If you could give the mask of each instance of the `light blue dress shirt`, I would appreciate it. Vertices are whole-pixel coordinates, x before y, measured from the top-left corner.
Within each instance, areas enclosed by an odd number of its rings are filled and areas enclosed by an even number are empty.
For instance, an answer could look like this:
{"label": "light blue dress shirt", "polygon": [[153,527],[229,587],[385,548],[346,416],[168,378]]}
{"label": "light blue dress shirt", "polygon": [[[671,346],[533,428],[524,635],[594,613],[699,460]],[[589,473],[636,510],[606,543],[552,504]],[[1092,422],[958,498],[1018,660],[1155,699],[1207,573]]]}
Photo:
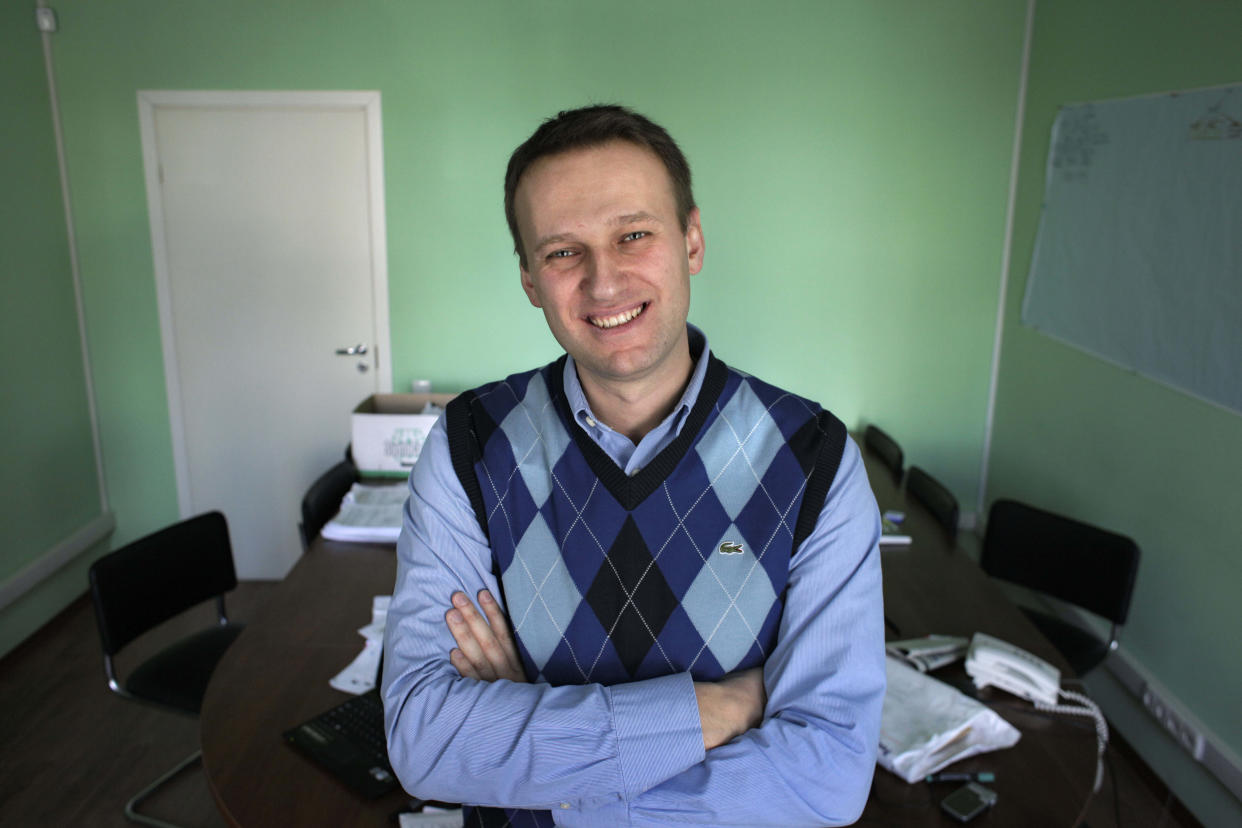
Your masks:
{"label": "light blue dress shirt", "polygon": [[[878,512],[856,444],[849,440],[816,526],[791,559],[789,584],[776,647],[763,667],[768,701],[763,724],[722,746],[705,752],[692,678],[679,674],[608,687],[597,684],[558,687],[462,679],[447,657],[455,645],[444,618],[455,590],[474,597],[484,587],[500,598],[490,548],[452,466],[442,417],[429,435],[409,482],[411,491],[398,548],[398,572],[388,616],[383,683],[390,760],[407,791],[422,797],[495,806],[551,810],[558,826],[746,825],[833,825],[854,822],[865,804],[875,763],[885,679]],[[705,344],[686,390],[674,410],[637,444],[598,421],[591,411],[570,357],[565,366],[564,388],[577,422],[626,473],[634,473],[676,437],[702,386],[709,351]]]}

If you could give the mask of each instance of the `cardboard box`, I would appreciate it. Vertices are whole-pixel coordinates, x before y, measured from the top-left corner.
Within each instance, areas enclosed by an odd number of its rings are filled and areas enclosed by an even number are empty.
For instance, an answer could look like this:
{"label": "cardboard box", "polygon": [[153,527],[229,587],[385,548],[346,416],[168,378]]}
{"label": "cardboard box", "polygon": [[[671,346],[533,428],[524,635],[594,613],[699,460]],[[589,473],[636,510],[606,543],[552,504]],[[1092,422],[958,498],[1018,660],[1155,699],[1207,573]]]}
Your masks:
{"label": "cardboard box", "polygon": [[361,474],[381,476],[404,476],[408,475],[437,416],[420,414],[429,400],[442,408],[456,395],[443,393],[408,393],[404,394],[375,394],[362,401],[354,410],[351,416],[352,443],[351,449],[355,465]]}

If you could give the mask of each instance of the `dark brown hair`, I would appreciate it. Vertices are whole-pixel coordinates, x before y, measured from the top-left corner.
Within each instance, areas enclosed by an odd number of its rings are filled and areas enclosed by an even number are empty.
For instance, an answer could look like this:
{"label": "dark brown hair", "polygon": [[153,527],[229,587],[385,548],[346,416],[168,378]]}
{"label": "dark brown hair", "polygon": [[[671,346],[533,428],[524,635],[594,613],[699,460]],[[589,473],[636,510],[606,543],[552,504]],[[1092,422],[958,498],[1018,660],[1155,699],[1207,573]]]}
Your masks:
{"label": "dark brown hair", "polygon": [[596,146],[616,140],[622,140],[650,150],[660,159],[669,175],[682,230],[686,230],[689,213],[695,206],[691,185],[691,172],[685,156],[666,130],[642,115],[620,105],[593,105],[577,109],[561,111],[555,117],[545,120],[533,134],[512,153],[506,171],[504,187],[504,204],[506,217],[521,266],[526,269],[527,262],[515,216],[515,194],[523,174],[536,160],[572,150]]}

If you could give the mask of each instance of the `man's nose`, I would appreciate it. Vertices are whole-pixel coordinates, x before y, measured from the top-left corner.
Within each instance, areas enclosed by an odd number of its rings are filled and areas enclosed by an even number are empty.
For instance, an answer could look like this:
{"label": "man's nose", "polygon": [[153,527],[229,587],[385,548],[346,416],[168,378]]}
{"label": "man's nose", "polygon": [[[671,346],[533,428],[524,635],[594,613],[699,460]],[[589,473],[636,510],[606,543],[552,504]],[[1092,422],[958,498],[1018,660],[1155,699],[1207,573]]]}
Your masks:
{"label": "man's nose", "polygon": [[625,277],[623,264],[615,252],[607,249],[591,251],[582,288],[591,299],[599,301],[609,300],[618,295],[624,286]]}

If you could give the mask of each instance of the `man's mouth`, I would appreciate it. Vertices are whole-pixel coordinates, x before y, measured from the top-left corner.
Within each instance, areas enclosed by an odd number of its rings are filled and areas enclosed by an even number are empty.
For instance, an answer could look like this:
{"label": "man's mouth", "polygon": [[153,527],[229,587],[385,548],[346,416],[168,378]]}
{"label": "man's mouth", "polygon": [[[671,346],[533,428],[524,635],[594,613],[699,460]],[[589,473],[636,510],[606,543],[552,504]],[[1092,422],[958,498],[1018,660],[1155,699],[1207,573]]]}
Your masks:
{"label": "man's mouth", "polygon": [[648,303],[643,303],[633,309],[609,316],[604,317],[588,316],[588,321],[597,328],[604,329],[608,329],[616,327],[626,323],[634,319],[644,312]]}

